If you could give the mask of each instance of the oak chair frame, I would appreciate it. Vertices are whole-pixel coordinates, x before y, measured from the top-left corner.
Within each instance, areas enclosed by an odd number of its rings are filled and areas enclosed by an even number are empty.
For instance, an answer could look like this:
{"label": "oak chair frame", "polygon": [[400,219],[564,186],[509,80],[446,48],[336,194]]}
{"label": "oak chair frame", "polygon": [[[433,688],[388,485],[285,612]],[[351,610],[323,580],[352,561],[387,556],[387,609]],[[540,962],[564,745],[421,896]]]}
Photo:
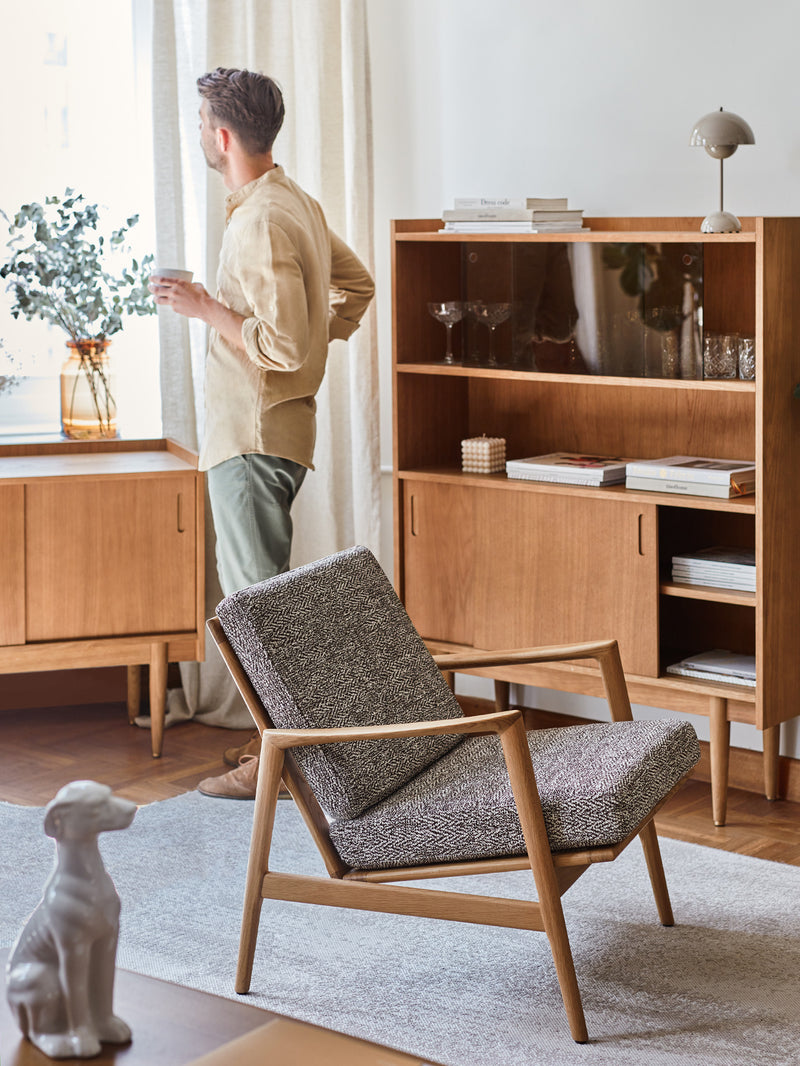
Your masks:
{"label": "oak chair frame", "polygon": [[[675,924],[652,816],[680,786],[680,781],[625,839],[614,845],[553,853],[550,848],[521,711],[507,710],[461,718],[403,724],[317,729],[276,729],[215,616],[207,625],[261,734],[261,750],[235,988],[240,995],[249,992],[262,902],[263,898],[433,918],[545,932],[548,937],[572,1037],[581,1044],[589,1039],[560,898],[593,863],[613,861],[636,836],[640,837],[660,922],[667,927]],[[352,869],[341,860],[330,838],[327,819],[291,754],[290,748],[370,739],[452,734],[478,735],[495,734],[500,739],[527,850],[527,855],[386,869]],[[616,640],[474,654],[460,653],[433,656],[442,672],[518,664],[593,659],[599,664],[612,721],[629,721],[633,718]],[[291,794],[323,858],[329,878],[273,872],[268,867],[276,806],[282,779]],[[539,900],[519,900],[401,886],[392,882],[518,870],[531,869]]]}

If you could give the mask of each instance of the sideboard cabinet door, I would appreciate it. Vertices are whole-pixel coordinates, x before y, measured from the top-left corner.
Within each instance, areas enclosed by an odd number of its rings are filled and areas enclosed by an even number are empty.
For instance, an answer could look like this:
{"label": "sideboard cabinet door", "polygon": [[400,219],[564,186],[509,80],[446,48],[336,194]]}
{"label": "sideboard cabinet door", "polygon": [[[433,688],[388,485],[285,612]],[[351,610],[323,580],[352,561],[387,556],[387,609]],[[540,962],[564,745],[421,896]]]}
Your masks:
{"label": "sideboard cabinet door", "polygon": [[475,564],[476,646],[487,649],[523,647],[605,639],[617,639],[626,673],[658,676],[658,568],[655,506],[602,499],[602,489],[596,489],[597,497],[571,496],[568,491],[538,492],[481,490],[476,495],[476,543],[482,546]]}
{"label": "sideboard cabinet door", "polygon": [[28,608],[26,637],[29,642],[127,635],[192,631],[196,624],[195,558],[196,548],[195,511],[195,476],[178,474],[173,476],[87,480],[53,480],[26,486],[26,564]]}
{"label": "sideboard cabinet door", "polygon": [[25,639],[25,599],[24,490],[23,485],[2,485],[0,489],[0,646],[24,644]]}
{"label": "sideboard cabinet door", "polygon": [[422,637],[470,645],[474,644],[474,579],[473,564],[474,542],[473,496],[469,489],[454,485],[411,481],[404,483],[403,500],[404,524],[404,604],[415,626]]}

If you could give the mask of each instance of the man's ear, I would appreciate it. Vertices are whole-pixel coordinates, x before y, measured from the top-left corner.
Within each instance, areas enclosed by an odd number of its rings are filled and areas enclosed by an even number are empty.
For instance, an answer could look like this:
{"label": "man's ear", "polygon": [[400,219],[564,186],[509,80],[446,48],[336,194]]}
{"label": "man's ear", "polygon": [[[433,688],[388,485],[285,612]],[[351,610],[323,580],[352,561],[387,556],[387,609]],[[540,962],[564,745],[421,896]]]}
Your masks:
{"label": "man's ear", "polygon": [[231,146],[232,139],[232,135],[230,130],[224,127],[217,127],[215,132],[217,147],[221,152],[228,152]]}

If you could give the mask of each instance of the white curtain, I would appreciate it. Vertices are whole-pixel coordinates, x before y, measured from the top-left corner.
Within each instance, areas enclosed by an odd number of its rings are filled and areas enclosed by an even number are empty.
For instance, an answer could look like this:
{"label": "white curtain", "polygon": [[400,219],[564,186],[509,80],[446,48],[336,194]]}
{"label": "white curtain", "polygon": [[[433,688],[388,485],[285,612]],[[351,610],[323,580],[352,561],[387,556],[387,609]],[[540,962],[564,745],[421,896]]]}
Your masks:
{"label": "white curtain", "polygon": [[[157,256],[160,264],[190,268],[213,294],[224,221],[224,187],[218,176],[207,169],[199,146],[197,76],[218,66],[246,68],[271,75],[283,88],[287,115],[274,149],[274,159],[323,205],[330,225],[357,253],[372,272],[372,160],[365,0],[153,0],[153,95],[157,213]],[[379,550],[378,373],[374,306],[351,341],[332,343],[325,380],[319,394],[315,471],[308,475],[294,506],[293,566],[359,543]],[[195,448],[202,434],[206,327],[160,310],[162,410],[165,434]],[[210,724],[245,728],[252,723],[208,637],[206,664],[182,664],[183,689],[169,692],[168,723],[195,715]],[[206,542],[207,614],[212,615],[221,595],[216,576],[213,533],[209,518]]]}

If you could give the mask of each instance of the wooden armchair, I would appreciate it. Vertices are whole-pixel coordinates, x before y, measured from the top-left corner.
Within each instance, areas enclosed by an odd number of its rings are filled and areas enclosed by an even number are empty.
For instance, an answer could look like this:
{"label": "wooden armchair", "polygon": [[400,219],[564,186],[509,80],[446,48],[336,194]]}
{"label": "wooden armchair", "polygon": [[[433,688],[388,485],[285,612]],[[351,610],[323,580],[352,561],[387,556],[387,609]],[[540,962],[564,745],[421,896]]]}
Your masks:
{"label": "wooden armchair", "polygon": [[[523,662],[595,658],[600,664],[612,722],[526,732],[517,710],[465,717],[373,556],[366,548],[355,548],[235,593],[223,601],[209,627],[263,738],[235,991],[249,991],[262,899],[277,899],[544,931],[548,936],[572,1035],[580,1043],[588,1038],[560,897],[594,863],[614,860],[636,835],[641,838],[660,921],[671,926],[673,919],[652,816],[699,759],[698,741],[690,724],[675,721],[633,722],[616,641],[438,659],[442,670]],[[270,842],[281,779],[286,783],[326,864],[328,879],[269,871]],[[403,886],[394,882],[523,869],[532,869],[538,901],[516,900]]]}

